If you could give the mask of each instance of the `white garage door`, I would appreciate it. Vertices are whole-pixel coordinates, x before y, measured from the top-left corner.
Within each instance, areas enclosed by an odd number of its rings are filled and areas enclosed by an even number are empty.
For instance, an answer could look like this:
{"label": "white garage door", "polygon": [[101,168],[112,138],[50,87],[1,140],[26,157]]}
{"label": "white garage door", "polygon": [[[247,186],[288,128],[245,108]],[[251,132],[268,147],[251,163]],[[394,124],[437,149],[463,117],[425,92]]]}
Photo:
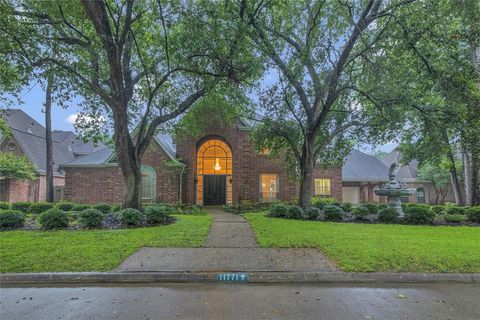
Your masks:
{"label": "white garage door", "polygon": [[343,195],[342,198],[343,202],[348,202],[353,204],[357,204],[360,203],[360,192],[359,187],[343,187],[342,190]]}

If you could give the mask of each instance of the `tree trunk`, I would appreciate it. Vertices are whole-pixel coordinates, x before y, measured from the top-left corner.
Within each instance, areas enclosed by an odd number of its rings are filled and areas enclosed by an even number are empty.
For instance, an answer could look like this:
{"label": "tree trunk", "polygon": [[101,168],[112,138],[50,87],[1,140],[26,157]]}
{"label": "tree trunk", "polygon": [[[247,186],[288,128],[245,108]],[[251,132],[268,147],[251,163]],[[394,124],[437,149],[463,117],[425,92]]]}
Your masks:
{"label": "tree trunk", "polygon": [[45,104],[45,116],[46,138],[46,202],[53,202],[54,200],[53,172],[53,164],[54,166],[53,157],[52,140],[51,117],[52,91],[53,79],[53,75],[49,74],[47,81],[46,95]]}
{"label": "tree trunk", "polygon": [[461,192],[460,188],[460,184],[458,178],[456,167],[454,164],[450,167],[450,174],[452,186],[453,191],[456,204],[460,206],[463,205],[463,201]]}
{"label": "tree trunk", "polygon": [[126,112],[122,112],[127,109],[122,106],[124,101],[116,101],[117,105],[111,108],[113,112],[114,121],[115,143],[116,154],[119,166],[121,170],[123,179],[123,193],[122,208],[132,208],[140,210],[142,209],[141,200],[141,184],[142,180],[141,171],[141,160],[133,143],[128,127],[128,116]]}
{"label": "tree trunk", "polygon": [[313,174],[315,163],[316,162],[314,156],[308,149],[308,145],[303,147],[302,156],[302,160],[300,164],[300,176],[299,199],[299,206],[305,209],[306,208],[311,207],[313,192]]}
{"label": "tree trunk", "polygon": [[470,206],[472,205],[473,195],[473,173],[472,156],[470,152],[463,147],[462,154],[463,165],[464,171],[464,181],[465,201],[465,205]]}

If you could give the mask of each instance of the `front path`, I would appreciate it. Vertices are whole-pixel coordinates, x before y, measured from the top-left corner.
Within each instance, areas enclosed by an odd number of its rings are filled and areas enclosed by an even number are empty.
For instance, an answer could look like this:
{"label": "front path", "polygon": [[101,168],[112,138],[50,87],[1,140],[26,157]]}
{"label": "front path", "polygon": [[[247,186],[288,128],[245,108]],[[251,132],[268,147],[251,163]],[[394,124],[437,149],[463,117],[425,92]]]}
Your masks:
{"label": "front path", "polygon": [[286,249],[270,248],[258,248],[253,231],[248,223],[243,217],[224,212],[216,207],[207,209],[213,217],[213,223],[207,239],[202,248],[156,248],[150,247],[141,249],[125,260],[115,271],[120,272],[188,271],[193,272],[199,272],[203,271],[212,272],[229,271],[233,272],[274,271],[326,272],[331,271],[337,271],[336,266],[316,249],[310,249],[290,248]]}

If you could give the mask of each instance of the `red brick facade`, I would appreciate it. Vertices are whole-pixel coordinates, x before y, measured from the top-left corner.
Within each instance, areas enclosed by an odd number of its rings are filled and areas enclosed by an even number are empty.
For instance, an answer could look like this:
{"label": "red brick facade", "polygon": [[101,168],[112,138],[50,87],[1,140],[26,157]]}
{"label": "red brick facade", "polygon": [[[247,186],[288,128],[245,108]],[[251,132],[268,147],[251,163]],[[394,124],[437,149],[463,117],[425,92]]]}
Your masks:
{"label": "red brick facade", "polygon": [[[283,158],[275,159],[256,152],[249,138],[250,130],[239,125],[228,128],[213,128],[209,131],[196,138],[184,138],[177,142],[176,154],[186,165],[183,183],[182,201],[188,203],[196,203],[196,164],[197,149],[201,143],[211,138],[220,139],[227,143],[230,147],[232,152],[232,179],[226,183],[232,183],[232,197],[234,203],[244,200],[260,201],[260,184],[259,180],[261,174],[277,174],[279,185],[278,199],[286,201],[295,200],[298,196],[298,182],[290,176]],[[122,194],[122,177],[119,168],[113,165],[98,167],[66,167],[65,194],[65,199],[81,203],[92,203],[101,202],[114,203],[121,202]],[[142,160],[142,164],[151,166],[155,169],[157,176],[157,202],[179,202],[179,177],[168,170],[165,164],[170,158],[157,142],[152,142]],[[335,167],[325,170],[319,169],[315,171],[315,177],[330,178],[332,196],[341,200],[342,194],[342,180],[340,167]]]}

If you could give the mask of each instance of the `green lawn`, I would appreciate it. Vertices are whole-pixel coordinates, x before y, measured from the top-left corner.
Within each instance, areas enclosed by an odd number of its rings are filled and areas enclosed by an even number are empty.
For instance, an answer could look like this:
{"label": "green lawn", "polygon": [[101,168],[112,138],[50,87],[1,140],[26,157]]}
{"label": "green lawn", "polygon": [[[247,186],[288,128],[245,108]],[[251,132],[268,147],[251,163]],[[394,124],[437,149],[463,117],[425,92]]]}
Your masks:
{"label": "green lawn", "polygon": [[145,246],[156,247],[200,247],[208,234],[212,220],[210,215],[176,215],[177,221],[171,225],[145,228],[113,230],[63,231],[18,231],[0,232],[0,272],[37,272],[86,271],[109,271],[116,267],[126,258],[140,248]]}
{"label": "green lawn", "polygon": [[257,240],[261,247],[315,247],[332,259],[343,271],[360,272],[391,271],[396,272],[452,272],[475,273],[480,272],[480,228],[470,227],[446,227],[394,225],[381,225],[304,221],[269,218],[263,214],[249,213],[246,217],[254,229]]}

